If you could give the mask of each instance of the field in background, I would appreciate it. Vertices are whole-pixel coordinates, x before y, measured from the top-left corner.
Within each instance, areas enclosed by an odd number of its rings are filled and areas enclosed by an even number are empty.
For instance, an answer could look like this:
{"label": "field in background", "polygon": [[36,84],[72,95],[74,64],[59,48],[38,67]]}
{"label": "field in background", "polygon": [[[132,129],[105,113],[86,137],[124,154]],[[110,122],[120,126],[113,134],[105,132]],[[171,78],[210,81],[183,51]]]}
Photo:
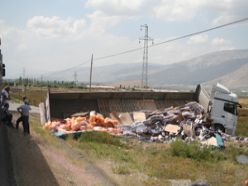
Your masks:
{"label": "field in background", "polygon": [[240,136],[248,136],[248,97],[241,97],[239,100],[239,101],[242,106],[243,107],[238,110],[238,122],[237,127],[236,134]]}
{"label": "field in background", "polygon": [[45,101],[46,95],[47,97],[48,88],[46,87],[32,87],[24,89],[20,87],[11,87],[10,95],[11,99],[15,101],[20,102],[22,101],[23,96],[26,96],[29,100],[30,104],[37,106],[42,102]]}

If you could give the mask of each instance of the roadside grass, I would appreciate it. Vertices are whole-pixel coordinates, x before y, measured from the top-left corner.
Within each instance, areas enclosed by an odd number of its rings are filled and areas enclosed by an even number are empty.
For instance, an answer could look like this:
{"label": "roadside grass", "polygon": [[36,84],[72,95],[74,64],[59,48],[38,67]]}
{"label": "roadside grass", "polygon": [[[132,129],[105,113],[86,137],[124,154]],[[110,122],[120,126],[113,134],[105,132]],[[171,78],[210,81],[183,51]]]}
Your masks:
{"label": "roadside grass", "polygon": [[243,97],[239,99],[239,101],[242,106],[242,108],[239,108],[238,111],[238,120],[236,132],[236,135],[246,137],[248,137],[248,97]]}
{"label": "roadside grass", "polygon": [[129,175],[131,172],[128,164],[119,164],[117,165],[112,167],[112,169],[113,173],[123,175]]}
{"label": "roadside grass", "polygon": [[[138,173],[147,175],[147,178],[143,180],[142,184],[136,184],[139,185],[163,185],[168,182],[169,179],[190,179],[193,181],[199,179],[207,180],[208,183],[212,185],[242,185],[243,181],[247,179],[248,165],[241,165],[236,162],[235,157],[240,154],[244,154],[248,155],[248,148],[245,146],[229,143],[226,144],[226,148],[222,150],[213,149],[209,148],[202,150],[197,146],[199,144],[187,144],[181,141],[175,141],[170,144],[150,143],[145,143],[132,139],[127,139],[110,135],[106,133],[94,132],[85,132],[76,140],[72,137],[68,137],[65,142],[70,144],[74,148],[78,149],[84,153],[91,161],[111,162],[112,173],[123,177],[129,177]],[[64,147],[55,142],[58,140],[46,131],[42,129],[37,120],[31,118],[32,129],[37,133],[48,140],[52,144],[60,148]],[[242,110],[240,113],[237,129],[237,134],[247,136],[248,128],[245,127],[247,122],[248,113],[247,110]]]}
{"label": "roadside grass", "polygon": [[228,158],[226,153],[222,150],[207,146],[201,146],[199,142],[194,142],[190,144],[186,142],[179,140],[177,140],[171,143],[171,148],[170,148],[172,156],[176,156],[180,157],[189,158],[198,161],[202,161],[217,162],[223,160],[227,160]]}
{"label": "roadside grass", "polygon": [[66,139],[71,144],[73,144],[84,150],[88,155],[94,159],[109,158],[115,161],[120,162],[134,162],[134,160],[132,156],[131,155],[130,151],[132,151],[131,147],[123,138],[115,136],[109,135],[108,133],[98,132],[84,132],[76,141],[71,137]]}
{"label": "roadside grass", "polygon": [[145,143],[128,139],[112,136],[106,133],[104,135],[93,132],[89,132],[82,136],[76,141],[72,139],[67,139],[69,143],[87,153],[87,156],[93,160],[112,161],[112,173],[126,176],[134,174],[138,172],[147,175],[149,178],[144,181],[144,185],[161,185],[170,179],[192,179],[190,180],[204,179],[213,185],[230,185],[241,184],[243,180],[247,177],[248,167],[237,164],[235,160],[236,155],[241,154],[247,154],[248,152],[247,148],[236,146],[229,144],[225,149],[221,150],[210,148],[200,148],[198,143],[188,144],[182,141],[175,141],[170,144],[150,143]]}
{"label": "roadside grass", "polygon": [[[210,185],[241,185],[245,179],[247,179],[248,166],[238,164],[235,160],[236,155],[241,154],[248,154],[248,148],[232,144],[227,144],[226,148],[222,150],[207,149],[201,152],[200,148],[196,148],[198,144],[186,144],[181,141],[175,141],[170,144],[154,143],[146,143],[138,141],[134,139],[130,139],[109,135],[108,133],[92,132],[85,132],[76,140],[71,136],[65,139],[65,143],[68,143],[72,147],[83,153],[87,158],[93,162],[103,162],[101,163],[111,162],[111,173],[123,177],[128,177],[128,179],[137,179],[135,175],[139,174],[146,175],[144,179],[135,185],[163,185],[168,182],[169,179],[190,179],[193,181],[199,179],[207,180]],[[52,136],[48,131],[43,130],[36,117],[31,117],[30,120],[32,130],[50,143],[58,148],[64,148],[56,137]],[[202,152],[207,152],[207,155],[203,155]]]}
{"label": "roadside grass", "polygon": [[[248,116],[240,116],[238,120],[237,128],[236,130],[236,134],[239,136],[248,137]],[[247,111],[248,113],[248,110]]]}

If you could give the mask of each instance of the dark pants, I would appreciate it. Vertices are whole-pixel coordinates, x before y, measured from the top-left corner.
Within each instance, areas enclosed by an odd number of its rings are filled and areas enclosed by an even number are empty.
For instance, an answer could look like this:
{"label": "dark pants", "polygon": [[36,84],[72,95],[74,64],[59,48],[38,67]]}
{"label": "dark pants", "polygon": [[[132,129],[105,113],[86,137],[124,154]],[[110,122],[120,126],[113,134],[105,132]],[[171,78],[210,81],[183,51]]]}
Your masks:
{"label": "dark pants", "polygon": [[12,122],[12,116],[13,118],[12,114],[6,111],[4,111],[3,114],[3,118],[2,119],[3,123],[7,125],[8,126],[13,127]]}
{"label": "dark pants", "polygon": [[23,125],[23,116],[22,115],[17,119],[16,124],[16,129],[19,129],[19,124],[21,121]]}
{"label": "dark pants", "polygon": [[29,134],[30,134],[29,123],[29,116],[23,116],[22,115],[23,121],[24,135]]}

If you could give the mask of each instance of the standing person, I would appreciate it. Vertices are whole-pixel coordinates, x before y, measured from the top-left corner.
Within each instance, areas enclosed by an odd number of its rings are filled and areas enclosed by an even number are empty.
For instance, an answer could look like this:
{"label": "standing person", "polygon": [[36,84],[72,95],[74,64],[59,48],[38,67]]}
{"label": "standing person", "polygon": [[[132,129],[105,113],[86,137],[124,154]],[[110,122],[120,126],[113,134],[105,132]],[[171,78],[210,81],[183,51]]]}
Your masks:
{"label": "standing person", "polygon": [[4,103],[4,104],[2,108],[3,117],[1,119],[5,125],[6,124],[8,126],[13,128],[12,119],[13,116],[12,115],[9,111],[9,103],[8,102]]}
{"label": "standing person", "polygon": [[[21,121],[24,129],[23,121],[24,122],[23,116],[22,111],[21,113],[18,109],[19,114],[20,112],[20,116],[16,121],[16,127],[17,131],[19,128],[19,124]],[[25,95],[23,98],[23,104],[26,104],[24,103],[29,101],[27,99]]]}
{"label": "standing person", "polygon": [[4,106],[7,101],[8,99],[9,101],[9,94],[10,88],[11,87],[7,86],[1,91],[0,103],[1,101],[1,108]]}
{"label": "standing person", "polygon": [[24,104],[17,108],[17,110],[20,114],[21,113],[23,125],[24,133],[24,135],[28,135],[30,134],[29,123],[29,112],[31,109],[31,108],[27,99],[25,98]]}
{"label": "standing person", "polygon": [[0,97],[0,117],[2,122],[3,120],[3,123],[8,124],[6,125],[12,126],[12,115],[9,111],[9,104],[8,102],[9,98],[9,94],[10,88],[11,87],[7,86],[6,87],[2,89]]}

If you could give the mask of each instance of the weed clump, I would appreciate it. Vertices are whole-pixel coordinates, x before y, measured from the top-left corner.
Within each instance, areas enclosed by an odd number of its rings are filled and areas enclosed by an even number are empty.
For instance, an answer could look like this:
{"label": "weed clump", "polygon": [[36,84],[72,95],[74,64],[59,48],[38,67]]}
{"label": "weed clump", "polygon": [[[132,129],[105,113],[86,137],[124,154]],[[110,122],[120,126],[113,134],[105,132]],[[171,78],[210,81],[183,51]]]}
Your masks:
{"label": "weed clump", "polygon": [[129,167],[126,165],[119,165],[112,167],[112,169],[113,173],[117,174],[126,175],[131,173]]}
{"label": "weed clump", "polygon": [[104,144],[116,146],[120,147],[124,147],[125,145],[121,140],[121,138],[116,136],[111,135],[107,133],[101,132],[96,132],[92,131],[94,132],[88,132],[82,133],[82,134],[79,139],[79,142],[91,142]]}
{"label": "weed clump", "polygon": [[198,143],[200,142],[187,143],[179,140],[175,140],[177,141],[172,142],[170,148],[172,156],[176,156],[181,157],[188,158],[199,161],[205,161],[216,162],[222,160],[226,160],[227,158],[227,157],[223,151],[219,150],[209,147],[202,146]]}

